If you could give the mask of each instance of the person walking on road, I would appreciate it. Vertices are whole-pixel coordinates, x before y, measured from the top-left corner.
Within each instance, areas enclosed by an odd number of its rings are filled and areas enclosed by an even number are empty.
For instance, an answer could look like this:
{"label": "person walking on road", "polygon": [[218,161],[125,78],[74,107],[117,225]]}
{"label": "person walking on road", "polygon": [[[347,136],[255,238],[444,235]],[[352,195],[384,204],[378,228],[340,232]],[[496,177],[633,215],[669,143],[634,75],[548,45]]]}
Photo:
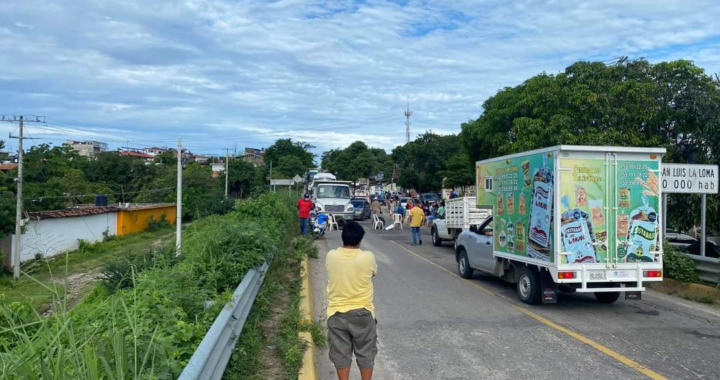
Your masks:
{"label": "person walking on road", "polygon": [[[419,244],[422,245],[421,227],[424,221],[425,217],[424,210],[420,207],[413,207],[409,211],[409,218],[408,222],[411,228],[412,234],[412,245],[414,246]],[[409,207],[413,202],[408,202]]]}
{"label": "person walking on road", "polygon": [[302,199],[298,200],[297,205],[299,212],[300,226],[301,234],[305,236],[308,230],[310,213],[314,205],[312,201],[310,200],[310,196],[306,193]]}
{"label": "person walking on road", "polygon": [[378,267],[373,253],[361,250],[360,245],[365,233],[364,229],[357,222],[348,221],[342,231],[343,247],[331,251],[327,254],[325,266],[328,276],[327,296],[328,302],[327,315],[329,358],[336,368],[338,380],[348,380],[354,354],[363,380],[371,380],[374,366],[374,361],[378,351],[375,312],[373,301],[374,291],[372,279],[377,273]]}

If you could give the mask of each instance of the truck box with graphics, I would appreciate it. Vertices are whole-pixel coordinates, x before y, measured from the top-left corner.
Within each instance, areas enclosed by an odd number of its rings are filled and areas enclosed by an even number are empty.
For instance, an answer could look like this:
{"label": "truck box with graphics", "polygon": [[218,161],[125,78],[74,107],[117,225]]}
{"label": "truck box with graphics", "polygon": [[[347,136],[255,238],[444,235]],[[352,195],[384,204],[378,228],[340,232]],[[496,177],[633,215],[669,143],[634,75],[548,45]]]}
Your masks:
{"label": "truck box with graphics", "polygon": [[625,291],[643,291],[643,281],[662,281],[662,233],[660,229],[661,201],[660,173],[663,149],[653,148],[568,146],[559,146],[476,162],[478,208],[493,209],[493,257],[534,265],[548,272],[555,283],[570,284],[580,292]]}

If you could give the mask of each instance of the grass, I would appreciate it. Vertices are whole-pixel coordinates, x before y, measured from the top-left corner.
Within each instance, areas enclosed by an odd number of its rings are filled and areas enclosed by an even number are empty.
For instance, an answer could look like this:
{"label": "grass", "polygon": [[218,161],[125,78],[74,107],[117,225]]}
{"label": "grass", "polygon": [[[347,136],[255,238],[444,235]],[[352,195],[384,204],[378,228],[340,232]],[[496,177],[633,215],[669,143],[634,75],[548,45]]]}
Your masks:
{"label": "grass", "polygon": [[248,380],[281,379],[297,380],[307,343],[299,338],[299,331],[310,331],[315,341],[324,344],[325,340],[322,326],[318,323],[308,326],[301,326],[300,319],[301,282],[299,261],[305,256],[314,254],[317,250],[309,239],[297,238],[291,242],[291,248],[284,250],[286,253],[275,258],[266,276],[263,286],[256,299],[223,379],[235,379],[240,378]]}
{"label": "grass", "polygon": [[664,278],[662,282],[650,283],[646,285],[648,287],[654,290],[667,294],[676,296],[684,299],[706,304],[711,305],[716,307],[720,307],[720,288],[710,286],[691,283],[685,283],[672,279]]}
{"label": "grass", "polygon": [[[63,279],[74,274],[91,272],[100,268],[107,262],[118,258],[128,251],[150,251],[153,242],[159,239],[166,239],[172,236],[173,228],[166,228],[155,231],[115,237],[108,241],[89,245],[82,244],[81,249],[58,256],[52,260],[40,260],[29,263],[20,268],[23,272],[19,281],[14,281],[11,274],[0,274],[0,295],[4,296],[7,303],[27,300],[34,309],[41,313],[48,309],[49,305],[55,294],[65,294],[65,288]],[[89,287],[84,291],[89,291],[91,287]]]}

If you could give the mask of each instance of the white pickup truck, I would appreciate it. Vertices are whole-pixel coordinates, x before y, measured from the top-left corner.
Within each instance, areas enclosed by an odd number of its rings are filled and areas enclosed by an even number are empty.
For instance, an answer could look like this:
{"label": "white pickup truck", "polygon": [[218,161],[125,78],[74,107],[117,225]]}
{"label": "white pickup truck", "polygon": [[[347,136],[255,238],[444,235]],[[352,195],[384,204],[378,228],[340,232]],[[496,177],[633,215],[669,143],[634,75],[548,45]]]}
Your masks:
{"label": "white pickup truck", "polygon": [[432,243],[436,246],[441,246],[444,240],[454,241],[463,230],[467,230],[474,225],[478,226],[491,216],[491,211],[486,209],[479,209],[476,205],[476,197],[463,197],[447,200],[445,203],[445,215],[441,218],[435,220],[431,230]]}

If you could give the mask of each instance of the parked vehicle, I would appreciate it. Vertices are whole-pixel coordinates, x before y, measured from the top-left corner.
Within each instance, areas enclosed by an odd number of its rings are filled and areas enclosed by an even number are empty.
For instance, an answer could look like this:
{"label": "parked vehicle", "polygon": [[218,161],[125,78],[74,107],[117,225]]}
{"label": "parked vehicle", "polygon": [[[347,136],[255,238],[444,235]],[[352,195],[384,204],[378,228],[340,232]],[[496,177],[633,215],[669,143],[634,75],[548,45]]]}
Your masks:
{"label": "parked vehicle", "polygon": [[440,200],[440,197],[435,193],[424,193],[419,196],[421,203],[425,206],[430,206],[430,204],[434,203]]}
{"label": "parked vehicle", "polygon": [[401,197],[400,200],[400,204],[402,208],[407,209],[407,205],[409,199],[410,201],[410,198],[405,197]]}
{"label": "parked vehicle", "polygon": [[314,211],[311,215],[312,229],[312,235],[314,239],[318,239],[324,236],[327,228],[329,219],[327,214],[318,211]]}
{"label": "parked vehicle", "polygon": [[476,197],[464,197],[447,200],[445,203],[445,213],[443,217],[434,220],[431,230],[432,243],[436,246],[441,246],[444,240],[454,241],[461,232],[465,230],[469,230],[471,226],[479,226],[491,215],[491,211],[487,209],[479,209],[476,205]]}
{"label": "parked vehicle", "polygon": [[[673,246],[679,250],[683,252],[689,253],[690,247],[693,246],[697,250],[697,254],[700,255],[700,240],[690,235],[683,233],[670,229],[666,229],[665,237],[669,244]],[[716,249],[714,242],[708,240],[706,243],[706,255],[711,258],[710,253]]]}
{"label": "parked vehicle", "polygon": [[353,220],[354,216],[354,207],[351,201],[350,181],[339,181],[331,179],[318,179],[318,176],[323,175],[328,173],[318,173],[313,180],[312,197],[313,203],[320,208],[320,211],[325,212],[334,216],[339,224],[349,220]]}
{"label": "parked vehicle", "polygon": [[[710,241],[706,241],[705,250],[705,256],[709,258],[720,258],[720,248],[714,243]],[[700,242],[701,241],[697,240],[689,245],[682,251],[689,254],[694,255],[701,256],[701,249]]]}
{"label": "parked vehicle", "polygon": [[371,208],[369,203],[366,198],[352,198],[351,202],[354,208],[354,220],[365,220],[371,218]]}
{"label": "parked vehicle", "polygon": [[555,303],[557,291],[593,293],[600,303],[614,303],[623,291],[627,299],[640,299],[645,283],[662,281],[662,232],[659,227],[661,190],[660,163],[666,149],[654,148],[558,146],[477,162],[477,208],[492,210],[492,217],[479,226],[472,226],[457,237],[455,247],[459,274],[468,279],[476,269],[516,284],[519,298],[526,303]]}

